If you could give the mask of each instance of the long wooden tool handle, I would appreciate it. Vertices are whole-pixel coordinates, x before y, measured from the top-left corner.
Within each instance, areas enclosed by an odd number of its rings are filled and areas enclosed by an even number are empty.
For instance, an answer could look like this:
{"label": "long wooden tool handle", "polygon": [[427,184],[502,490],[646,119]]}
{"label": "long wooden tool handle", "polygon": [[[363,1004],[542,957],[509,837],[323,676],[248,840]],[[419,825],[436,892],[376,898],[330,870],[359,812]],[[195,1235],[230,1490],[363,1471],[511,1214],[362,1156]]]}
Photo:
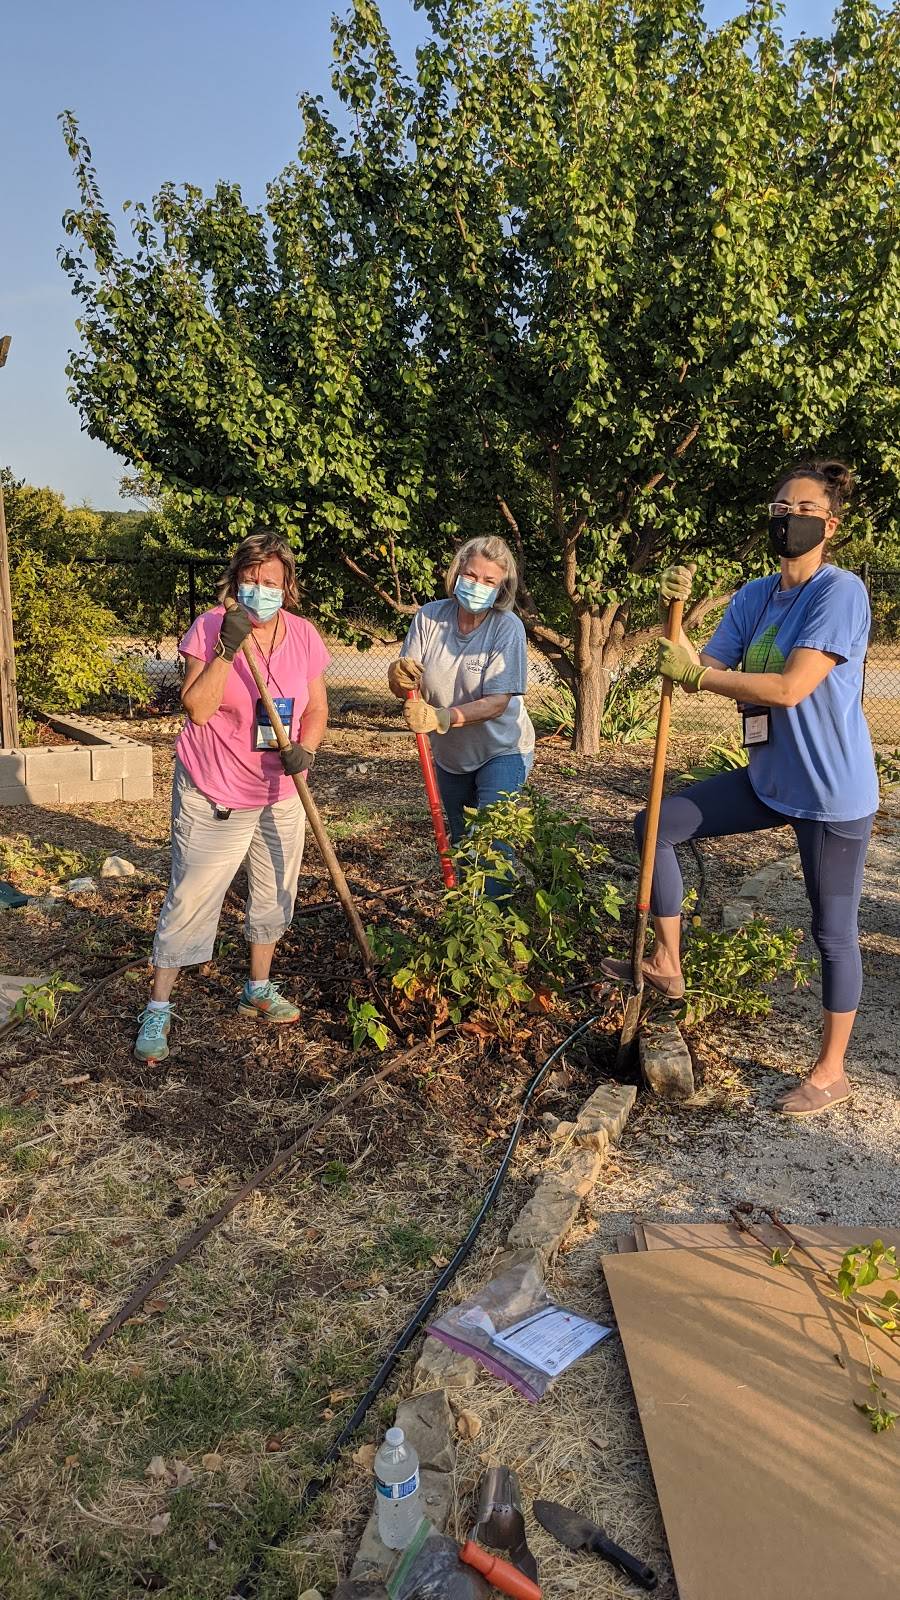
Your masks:
{"label": "long wooden tool handle", "polygon": [[[362,956],[367,973],[371,978],[375,972],[374,956],[346,879],[327,834],[318,809],[304,777],[300,774],[292,774],[293,780],[317,844]],[[271,723],[279,749],[284,750],[290,745],[290,741],[263,677],[252,640],[249,636],[243,642],[241,648],[252,674],[263,705]],[[226,610],[235,609],[236,603],[230,596],[224,602]]]}
{"label": "long wooden tool handle", "polygon": [[[435,765],[429,737],[425,734],[416,734],[416,742],[440,863],[443,881],[447,888],[455,888],[456,877],[450,853],[450,844],[446,829],[435,770]],[[419,691],[412,689],[407,692],[407,700],[419,699]]]}
{"label": "long wooden tool handle", "polygon": [[[635,922],[632,945],[632,976],[634,989],[639,992],[643,989],[643,952],[649,913],[653,873],[663,790],[673,688],[673,680],[663,677],[661,685],[659,709],[637,889]],[[678,642],[681,630],[684,607],[684,600],[676,599],[670,601],[663,637],[672,642]]]}

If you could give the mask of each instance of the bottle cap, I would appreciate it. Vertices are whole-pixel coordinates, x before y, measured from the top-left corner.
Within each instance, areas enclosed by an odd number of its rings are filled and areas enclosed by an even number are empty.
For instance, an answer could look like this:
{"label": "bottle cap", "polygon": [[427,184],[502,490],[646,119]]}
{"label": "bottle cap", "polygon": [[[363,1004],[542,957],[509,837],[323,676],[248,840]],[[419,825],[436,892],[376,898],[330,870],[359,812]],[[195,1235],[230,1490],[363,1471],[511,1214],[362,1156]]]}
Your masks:
{"label": "bottle cap", "polygon": [[403,1444],[405,1436],[403,1429],[396,1427],[392,1427],[387,1430],[385,1437],[385,1441],[391,1448],[396,1448]]}

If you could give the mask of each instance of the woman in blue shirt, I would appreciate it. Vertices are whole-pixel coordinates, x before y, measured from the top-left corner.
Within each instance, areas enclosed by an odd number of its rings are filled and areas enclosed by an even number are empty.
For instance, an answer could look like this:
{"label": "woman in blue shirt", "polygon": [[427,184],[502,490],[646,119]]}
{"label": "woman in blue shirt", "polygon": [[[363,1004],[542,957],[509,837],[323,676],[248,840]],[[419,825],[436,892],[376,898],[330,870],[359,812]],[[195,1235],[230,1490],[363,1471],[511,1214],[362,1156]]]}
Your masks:
{"label": "woman in blue shirt", "polygon": [[[646,981],[674,999],[684,994],[680,962],[682,882],[673,846],[691,839],[726,836],[790,824],[796,835],[822,970],[823,1026],[820,1053],[803,1083],[785,1096],[779,1109],[790,1116],[810,1116],[850,1098],[843,1061],[861,995],[862,973],[857,921],[866,851],[878,802],[878,784],[871,742],[861,705],[862,675],[871,620],[867,594],[858,576],[829,564],[826,553],[853,484],[849,469],[840,463],[814,460],[798,465],[778,480],[769,509],[769,545],[780,562],[780,574],[749,582],[734,597],[708,645],[699,655],[683,632],[678,643],[660,642],[659,671],[690,692],[714,693],[739,702],[749,766],[709,779],[663,801],[651,904],[657,941],[644,966]],[[691,576],[686,568],[671,568],[662,577],[663,598],[688,598]],[[643,815],[635,828],[642,838]]]}

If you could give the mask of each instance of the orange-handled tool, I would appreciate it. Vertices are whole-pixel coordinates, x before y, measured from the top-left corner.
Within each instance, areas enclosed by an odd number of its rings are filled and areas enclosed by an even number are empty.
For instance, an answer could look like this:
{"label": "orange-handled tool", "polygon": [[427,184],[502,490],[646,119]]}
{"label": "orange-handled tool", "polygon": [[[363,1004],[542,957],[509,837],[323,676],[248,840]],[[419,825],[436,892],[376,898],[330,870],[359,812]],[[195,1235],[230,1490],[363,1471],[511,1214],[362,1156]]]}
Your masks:
{"label": "orange-handled tool", "polygon": [[[456,877],[450,853],[450,844],[446,829],[436,776],[434,759],[429,738],[427,734],[416,734],[416,745],[422,771],[444,884],[448,888],[456,887]],[[419,699],[418,690],[412,689],[407,692],[407,700]]]}
{"label": "orange-handled tool", "polygon": [[512,1564],[490,1554],[472,1540],[467,1540],[460,1550],[460,1560],[477,1570],[494,1588],[516,1600],[541,1600],[542,1590]]}

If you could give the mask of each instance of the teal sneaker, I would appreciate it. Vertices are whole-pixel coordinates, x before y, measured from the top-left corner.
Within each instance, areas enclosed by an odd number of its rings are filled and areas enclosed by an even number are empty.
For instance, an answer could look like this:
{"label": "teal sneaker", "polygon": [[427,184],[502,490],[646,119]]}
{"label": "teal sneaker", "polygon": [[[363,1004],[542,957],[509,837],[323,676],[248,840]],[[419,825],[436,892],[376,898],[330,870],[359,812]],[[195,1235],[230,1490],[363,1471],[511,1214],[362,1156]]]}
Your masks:
{"label": "teal sneaker", "polygon": [[260,1020],[277,1025],[288,1025],[296,1023],[300,1017],[300,1009],[281,995],[277,986],[271,982],[267,982],[264,990],[256,994],[251,994],[248,983],[243,989],[238,1007],[239,1015]]}
{"label": "teal sneaker", "polygon": [[137,1058],[145,1062],[154,1063],[166,1059],[169,1054],[168,1039],[173,1013],[171,1005],[167,1005],[164,1009],[145,1009],[139,1018],[140,1030],[135,1043],[134,1053]]}

